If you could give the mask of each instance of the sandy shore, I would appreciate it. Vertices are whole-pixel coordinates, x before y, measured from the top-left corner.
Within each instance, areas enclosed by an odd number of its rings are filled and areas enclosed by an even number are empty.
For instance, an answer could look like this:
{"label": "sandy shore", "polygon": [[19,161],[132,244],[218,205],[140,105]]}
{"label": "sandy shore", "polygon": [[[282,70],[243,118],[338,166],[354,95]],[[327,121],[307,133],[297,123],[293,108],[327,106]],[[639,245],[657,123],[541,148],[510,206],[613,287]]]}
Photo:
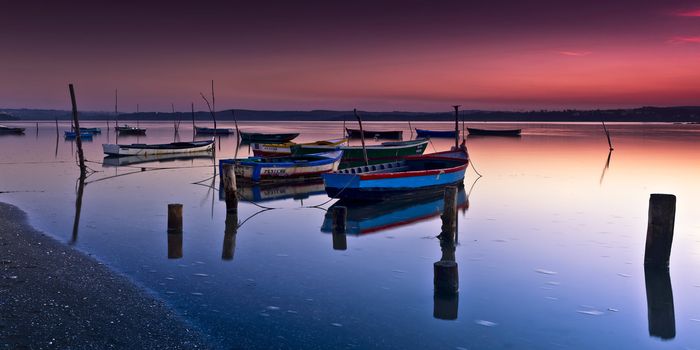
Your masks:
{"label": "sandy shore", "polygon": [[194,349],[211,348],[206,337],[189,325],[161,301],[146,293],[123,276],[116,274],[97,261],[76,250],[62,244],[29,226],[24,213],[14,206],[0,203],[0,349]]}

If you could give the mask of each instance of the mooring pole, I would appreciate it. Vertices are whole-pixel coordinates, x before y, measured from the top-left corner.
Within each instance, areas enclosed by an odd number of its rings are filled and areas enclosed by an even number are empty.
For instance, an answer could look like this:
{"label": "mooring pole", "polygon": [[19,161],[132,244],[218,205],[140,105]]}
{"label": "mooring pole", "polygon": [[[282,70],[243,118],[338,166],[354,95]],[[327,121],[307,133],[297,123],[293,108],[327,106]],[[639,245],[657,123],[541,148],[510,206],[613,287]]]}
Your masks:
{"label": "mooring pole", "polygon": [[365,165],[368,165],[368,157],[366,148],[365,143],[365,139],[364,134],[361,117],[357,114],[356,109],[353,109],[353,112],[358,121],[360,129],[361,142],[362,146],[364,159]]}
{"label": "mooring pole", "polygon": [[458,294],[459,286],[458,265],[455,258],[456,244],[456,203],[457,187],[450,186],[445,188],[445,201],[442,222],[441,233],[439,237],[440,242],[441,254],[440,260],[434,263],[434,300],[433,317],[437,319],[448,320],[453,320],[457,319],[458,313],[459,295]]}
{"label": "mooring pole", "polygon": [[183,204],[174,203],[172,204],[168,204],[168,218],[167,229],[169,233],[182,233],[183,229]]}
{"label": "mooring pole", "polygon": [[455,149],[459,149],[459,109],[460,105],[453,105],[453,107],[455,111]]}
{"label": "mooring pole", "polygon": [[669,268],[669,263],[673,239],[676,203],[676,196],[668,194],[651,194],[649,201],[649,206],[648,223],[644,262],[645,266],[661,268]]}
{"label": "mooring pole", "polygon": [[84,159],[84,155],[82,147],[82,142],[80,132],[79,121],[76,102],[74,89],[73,84],[69,84],[69,89],[71,100],[72,108],[72,112],[74,127],[74,131],[76,135],[76,143],[78,151],[79,164],[80,170],[80,177],[85,179],[86,175],[86,168]]}

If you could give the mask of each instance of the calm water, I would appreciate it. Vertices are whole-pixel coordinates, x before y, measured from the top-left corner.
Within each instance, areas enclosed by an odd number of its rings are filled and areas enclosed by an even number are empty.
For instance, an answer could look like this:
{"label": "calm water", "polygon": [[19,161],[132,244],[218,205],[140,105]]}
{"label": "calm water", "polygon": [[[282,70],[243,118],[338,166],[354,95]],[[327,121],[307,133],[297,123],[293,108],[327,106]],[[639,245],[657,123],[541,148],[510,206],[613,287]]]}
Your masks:
{"label": "calm water", "polygon": [[[116,141],[113,133],[104,133],[84,145],[93,173],[85,185],[78,229],[74,235],[77,167],[74,162],[73,143],[57,135],[53,123],[40,124],[37,137],[34,123],[25,123],[28,129],[25,136],[0,136],[0,191],[20,191],[0,195],[0,200],[12,203],[27,211],[33,225],[101,260],[159,296],[216,339],[224,348],[284,348],[559,349],[563,348],[700,349],[700,182],[700,127],[691,125],[619,124],[610,126],[615,148],[610,157],[601,125],[517,124],[525,130],[522,138],[468,138],[469,151],[480,178],[469,168],[464,191],[460,193],[459,244],[456,249],[460,288],[458,300],[433,299],[433,263],[440,260],[440,200],[428,199],[349,209],[350,232],[343,243],[328,233],[324,209],[331,205],[319,184],[291,187],[241,189],[245,197],[258,203],[240,202],[238,234],[225,234],[225,204],[219,198],[217,177],[212,180],[215,160],[205,157],[119,166],[102,165],[101,143]],[[651,287],[647,294],[643,264],[649,193],[670,193],[678,196],[675,234],[669,282],[662,276],[648,276]],[[266,131],[299,130],[301,142],[341,136],[342,124],[286,122],[261,124],[242,123],[242,129]],[[178,238],[166,234],[166,205],[177,202],[185,204],[181,259],[177,258]],[[119,137],[119,143],[173,141],[172,123],[146,123],[148,137]],[[236,137],[221,138],[216,159],[234,156]],[[369,128],[409,130],[406,123],[367,123]],[[427,152],[449,149],[452,140],[434,140]],[[450,124],[412,123],[414,127],[449,129]],[[183,125],[180,140],[192,139],[191,127]],[[647,300],[663,307],[648,316]],[[81,123],[106,129],[104,123]],[[238,155],[248,155],[244,145]]]}

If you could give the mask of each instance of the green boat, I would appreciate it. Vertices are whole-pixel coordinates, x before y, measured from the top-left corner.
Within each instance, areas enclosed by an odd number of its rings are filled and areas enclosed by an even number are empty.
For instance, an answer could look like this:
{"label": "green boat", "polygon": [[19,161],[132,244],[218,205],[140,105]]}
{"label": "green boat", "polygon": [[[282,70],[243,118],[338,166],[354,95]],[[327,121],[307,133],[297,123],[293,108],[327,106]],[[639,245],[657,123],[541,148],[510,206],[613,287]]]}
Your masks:
{"label": "green boat", "polygon": [[[377,145],[366,146],[367,156],[369,164],[377,164],[395,161],[411,155],[419,155],[423,154],[429,141],[428,139],[418,139],[416,140],[387,142]],[[354,167],[364,165],[364,158],[362,146],[345,146],[302,144],[298,144],[291,147],[292,154],[301,155],[326,152],[338,149],[344,152],[340,164],[340,168]]]}

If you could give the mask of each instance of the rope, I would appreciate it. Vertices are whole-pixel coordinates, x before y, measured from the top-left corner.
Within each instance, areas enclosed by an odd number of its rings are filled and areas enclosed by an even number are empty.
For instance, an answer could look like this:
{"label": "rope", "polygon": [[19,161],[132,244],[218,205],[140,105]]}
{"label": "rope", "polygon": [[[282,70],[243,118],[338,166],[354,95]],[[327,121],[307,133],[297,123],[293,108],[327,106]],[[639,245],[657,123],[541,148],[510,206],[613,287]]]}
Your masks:
{"label": "rope", "polygon": [[[330,199],[320,204],[311,206],[302,206],[302,208],[314,208],[326,210],[327,209],[321,208],[321,207],[326,204],[335,199],[337,198],[330,198]],[[343,188],[338,192],[338,195],[340,195],[350,184],[354,178],[358,176],[358,174],[353,174],[353,175]]]}

